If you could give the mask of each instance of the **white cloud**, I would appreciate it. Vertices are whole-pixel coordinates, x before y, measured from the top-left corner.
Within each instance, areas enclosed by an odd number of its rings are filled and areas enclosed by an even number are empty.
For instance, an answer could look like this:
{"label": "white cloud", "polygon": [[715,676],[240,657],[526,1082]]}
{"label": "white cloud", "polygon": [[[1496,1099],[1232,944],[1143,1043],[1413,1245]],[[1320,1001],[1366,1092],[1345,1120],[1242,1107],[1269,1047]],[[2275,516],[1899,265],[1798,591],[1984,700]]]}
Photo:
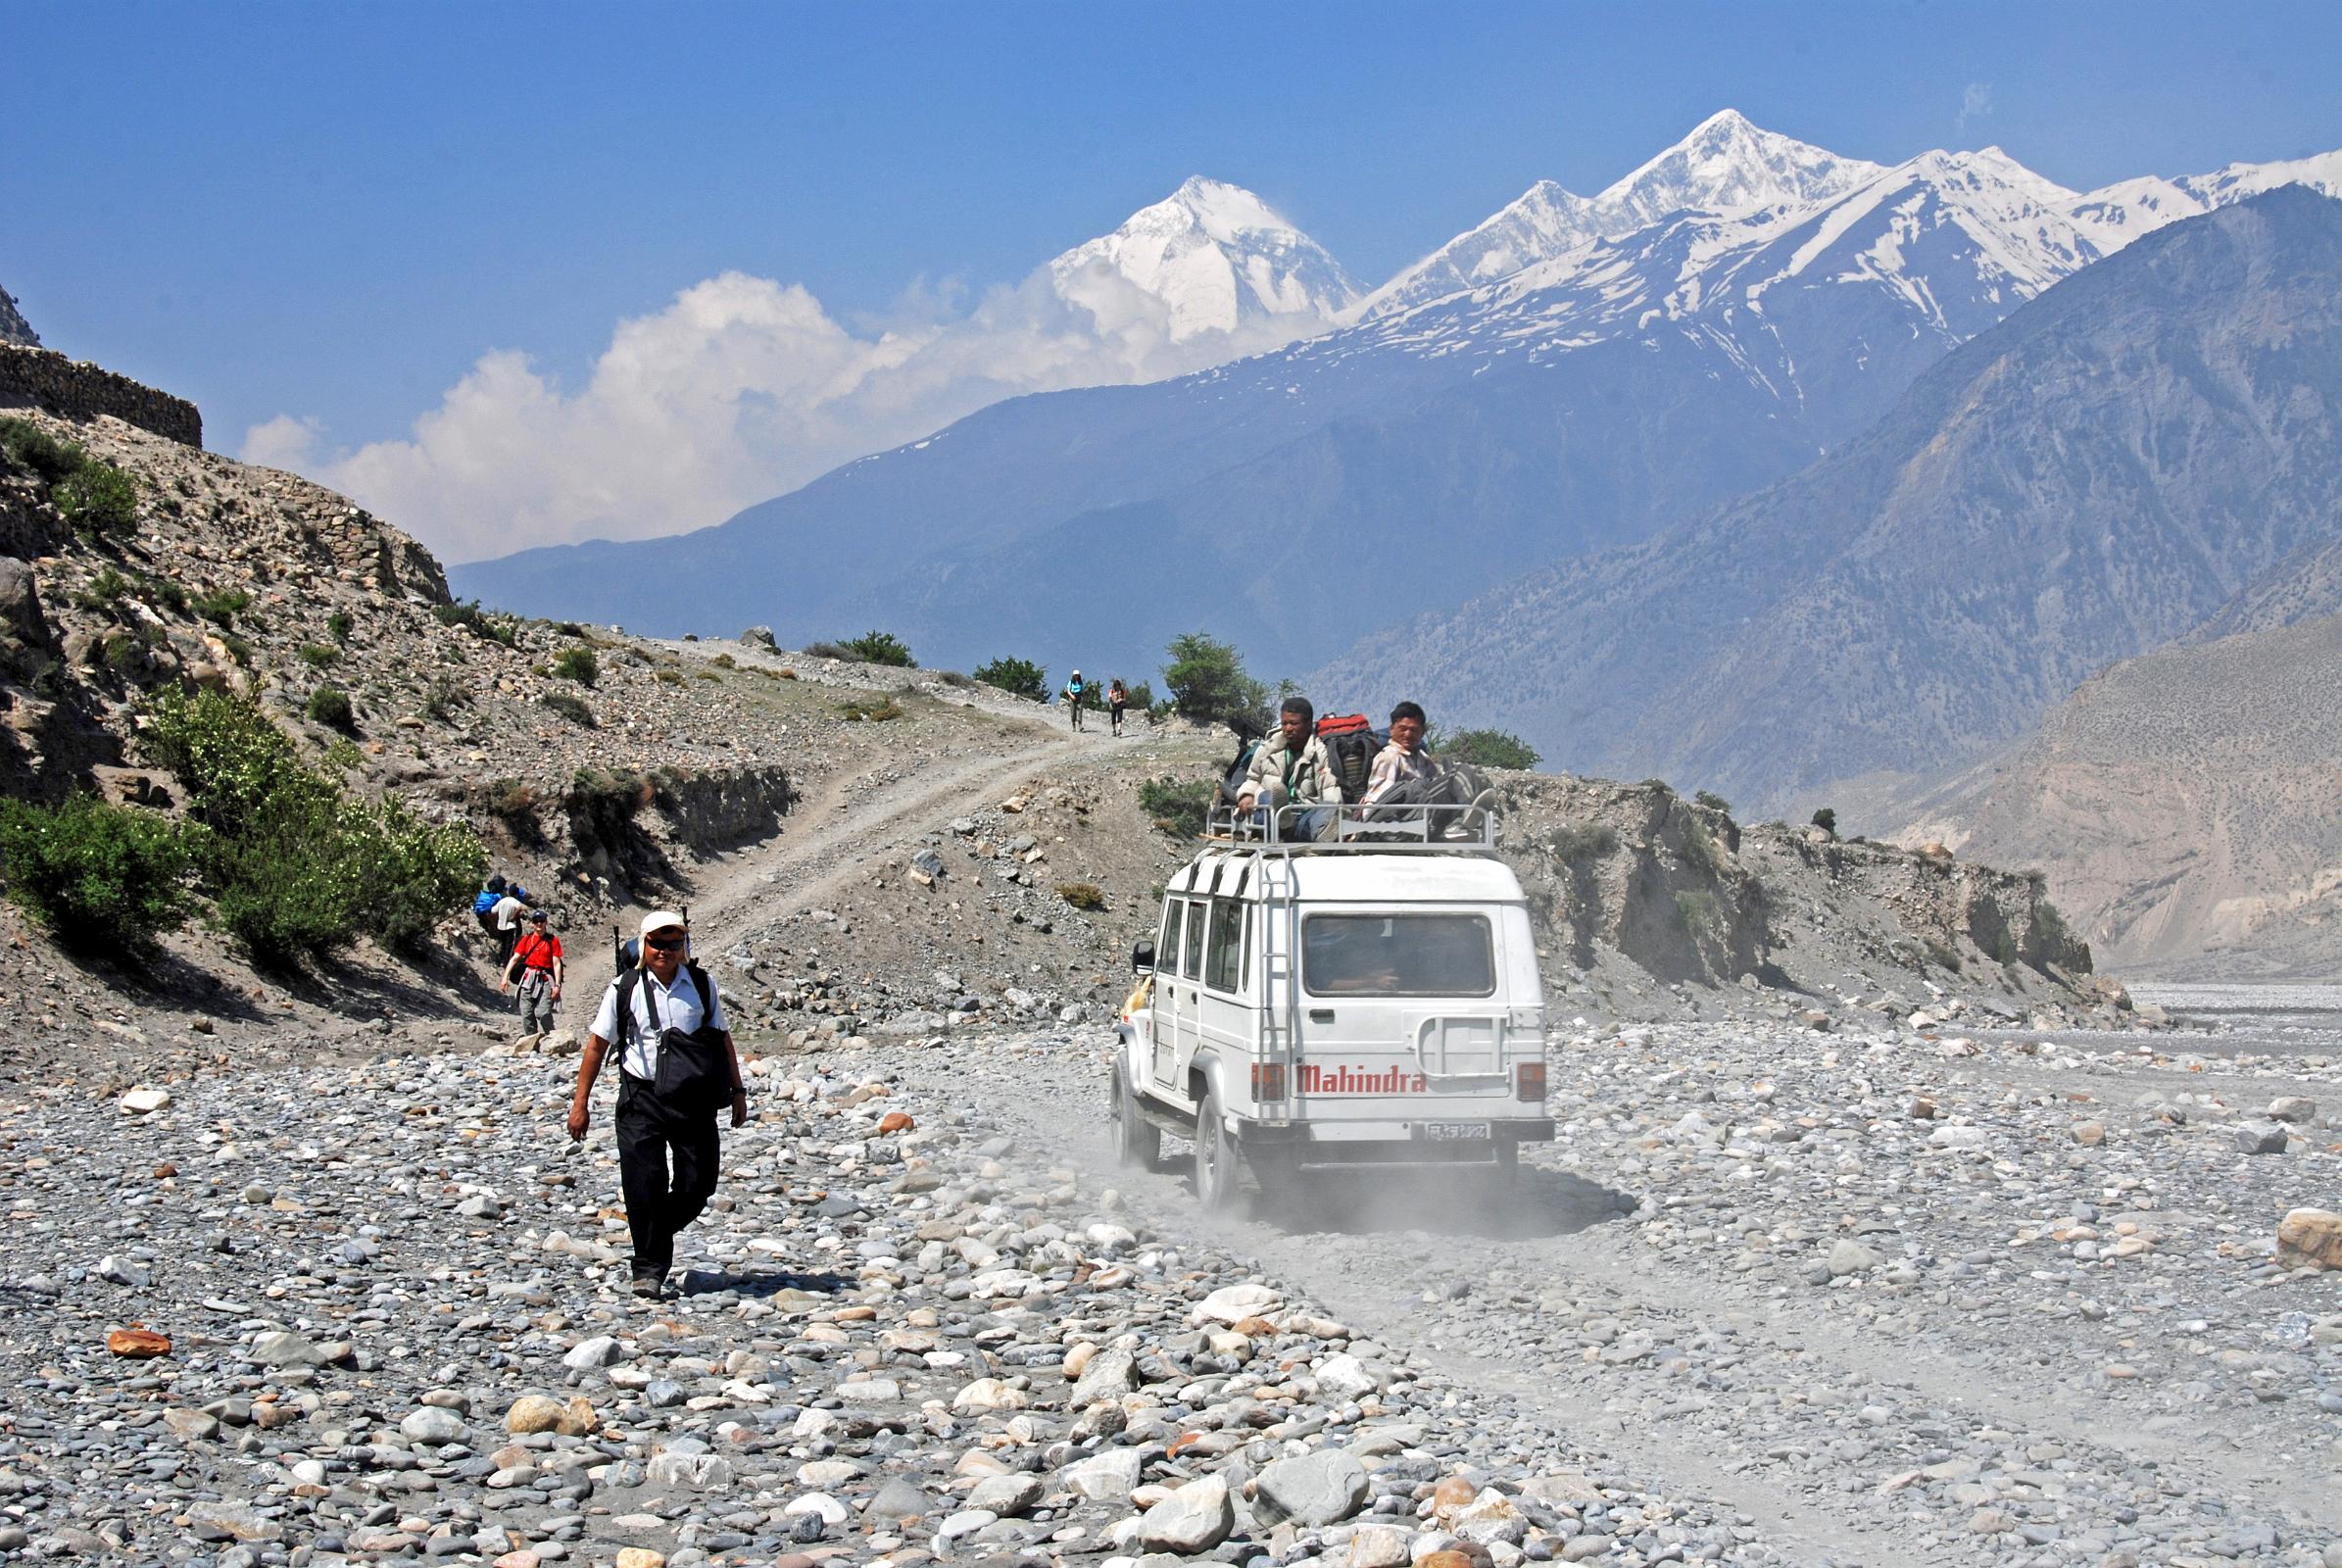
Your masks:
{"label": "white cloud", "polygon": [[1971,121],[1991,117],[1994,110],[1993,89],[1989,82],[1969,82],[1964,89],[1962,105],[1955,122],[1955,129],[1965,130]]}
{"label": "white cloud", "polygon": [[850,331],[805,288],[731,270],[688,287],[660,312],[620,322],[583,386],[564,389],[518,351],[491,351],[401,438],[320,455],[316,421],[281,415],[248,431],[244,459],[295,468],[347,493],[457,563],[591,537],[632,538],[676,532],[718,521],[745,506],[786,492],[843,462],[918,437],[994,401],[1031,391],[1159,379],[1277,346],[1323,326],[1313,318],[1276,318],[1173,343],[1169,307],[1101,264],[1055,288],[1045,271],[957,311],[951,290],[908,290],[888,324]]}

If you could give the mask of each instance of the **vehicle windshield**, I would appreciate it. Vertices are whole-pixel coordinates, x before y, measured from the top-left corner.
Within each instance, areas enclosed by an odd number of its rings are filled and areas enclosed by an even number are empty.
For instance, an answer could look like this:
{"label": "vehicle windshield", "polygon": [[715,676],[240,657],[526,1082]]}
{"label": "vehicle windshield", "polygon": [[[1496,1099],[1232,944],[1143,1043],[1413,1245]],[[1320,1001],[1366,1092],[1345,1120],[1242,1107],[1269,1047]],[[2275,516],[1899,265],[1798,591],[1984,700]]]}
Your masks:
{"label": "vehicle windshield", "polygon": [[1303,979],[1307,991],[1317,996],[1485,997],[1494,992],[1490,924],[1484,915],[1458,913],[1329,914],[1309,914],[1303,922]]}

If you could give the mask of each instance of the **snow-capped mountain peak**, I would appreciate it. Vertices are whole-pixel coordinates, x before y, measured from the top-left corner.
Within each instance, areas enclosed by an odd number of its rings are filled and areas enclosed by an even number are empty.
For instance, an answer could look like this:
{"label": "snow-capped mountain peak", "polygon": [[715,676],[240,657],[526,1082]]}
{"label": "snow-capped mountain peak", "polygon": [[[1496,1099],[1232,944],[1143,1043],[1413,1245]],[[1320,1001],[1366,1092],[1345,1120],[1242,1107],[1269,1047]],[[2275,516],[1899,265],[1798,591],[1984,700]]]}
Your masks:
{"label": "snow-capped mountain peak", "polygon": [[1291,318],[1301,329],[1331,320],[1364,292],[1333,257],[1249,189],[1193,175],[1166,199],[1137,212],[1113,232],[1066,251],[1047,265],[1056,293],[1110,324],[1127,318],[1133,306],[1130,289],[1168,312],[1169,337],[1177,343],[1210,332],[1232,333],[1252,322]]}
{"label": "snow-capped mountain peak", "polygon": [[1590,202],[1604,237],[1615,237],[1685,210],[1732,214],[1831,199],[1882,173],[1881,166],[1838,155],[1757,126],[1735,110],[1727,109],[1709,117],[1684,137],[1601,192]]}
{"label": "snow-capped mountain peak", "polygon": [[1731,216],[1831,200],[1884,173],[1882,166],[1837,155],[1755,125],[1734,109],[1711,115],[1686,135],[1591,198],[1579,196],[1551,181],[1540,181],[1521,198],[1398,274],[1358,306],[1358,319],[1399,313],[1458,290],[1483,287],[1512,273],[1552,261],[1593,241],[1617,239],[1690,211]]}
{"label": "snow-capped mountain peak", "polygon": [[2212,173],[2167,178],[2152,174],[2113,184],[2074,198],[2070,210],[2077,220],[2092,229],[2109,252],[2162,226],[2289,183],[2301,183],[2329,197],[2342,198],[2342,150],[2299,159],[2259,164],[2235,163]]}

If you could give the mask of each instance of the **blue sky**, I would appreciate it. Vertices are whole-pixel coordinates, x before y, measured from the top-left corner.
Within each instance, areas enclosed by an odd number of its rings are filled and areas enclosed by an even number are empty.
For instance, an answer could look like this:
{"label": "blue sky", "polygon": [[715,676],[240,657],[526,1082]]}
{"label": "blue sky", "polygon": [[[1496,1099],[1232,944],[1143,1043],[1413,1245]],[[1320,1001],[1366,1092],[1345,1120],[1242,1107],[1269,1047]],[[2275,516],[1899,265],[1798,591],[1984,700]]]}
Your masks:
{"label": "blue sky", "polygon": [[805,289],[835,320],[867,333],[918,283],[949,301],[977,298],[1202,172],[1255,188],[1372,283],[1544,178],[1594,191],[1721,107],[1844,154],[1892,163],[1930,146],[1998,143],[2043,174],[2076,187],[2342,146],[2342,5],[115,5],[83,2],[12,6],[0,82],[8,113],[0,278],[47,341],[198,399],[217,448],[279,414],[306,417],[328,449],[402,436],[492,349],[521,351],[544,377],[569,386],[589,373],[618,323],[729,270]]}

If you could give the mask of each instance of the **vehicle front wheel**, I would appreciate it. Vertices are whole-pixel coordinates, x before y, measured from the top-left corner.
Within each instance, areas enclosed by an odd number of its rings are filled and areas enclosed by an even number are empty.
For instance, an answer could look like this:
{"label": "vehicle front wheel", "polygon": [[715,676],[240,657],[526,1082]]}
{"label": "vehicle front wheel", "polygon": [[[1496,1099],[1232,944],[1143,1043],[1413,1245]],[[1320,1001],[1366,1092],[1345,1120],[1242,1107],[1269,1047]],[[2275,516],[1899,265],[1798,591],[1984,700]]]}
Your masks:
{"label": "vehicle front wheel", "polygon": [[1238,1191],[1239,1163],[1237,1148],[1225,1128],[1217,1090],[1207,1090],[1198,1109],[1194,1152],[1194,1181],[1196,1200],[1206,1211],[1223,1211],[1233,1206]]}
{"label": "vehicle front wheel", "polygon": [[1121,1064],[1118,1060],[1111,1073],[1111,1124],[1114,1153],[1118,1164],[1127,1168],[1152,1168],[1159,1154],[1160,1131],[1142,1114]]}

